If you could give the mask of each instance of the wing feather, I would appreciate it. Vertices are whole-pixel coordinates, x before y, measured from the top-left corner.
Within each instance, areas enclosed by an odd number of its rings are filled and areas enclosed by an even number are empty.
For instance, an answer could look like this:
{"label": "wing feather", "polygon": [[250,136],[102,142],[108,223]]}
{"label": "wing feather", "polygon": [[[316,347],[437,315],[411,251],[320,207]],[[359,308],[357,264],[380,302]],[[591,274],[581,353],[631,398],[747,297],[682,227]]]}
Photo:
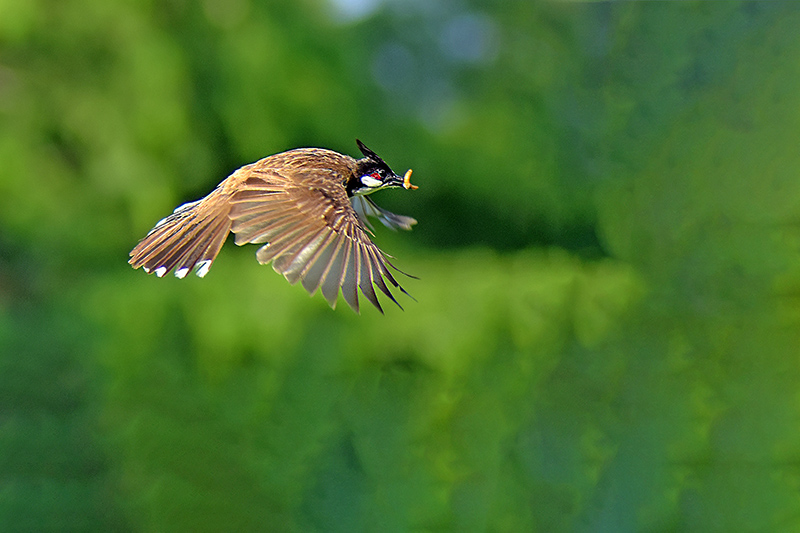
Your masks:
{"label": "wing feather", "polygon": [[366,248],[363,244],[359,244],[358,248],[360,257],[359,260],[360,267],[359,286],[364,296],[383,314],[383,310],[379,303],[378,299],[373,287],[373,282],[374,276],[371,263],[367,253]]}
{"label": "wing feather", "polygon": [[232,230],[236,235],[236,244],[267,242],[272,237],[285,231],[290,227],[299,225],[305,221],[302,213],[294,213],[290,211],[288,212],[283,212],[277,215],[268,214],[249,221],[243,224],[238,224],[236,220],[232,226]]}
{"label": "wing feather", "polygon": [[328,244],[322,252],[317,260],[312,264],[303,280],[303,286],[310,294],[314,294],[322,285],[327,277],[330,266],[334,259],[341,243],[341,238],[336,235]]}
{"label": "wing feather", "polygon": [[234,204],[231,211],[230,217],[241,225],[252,220],[261,215],[279,213],[287,210],[291,210],[294,207],[291,201],[276,199],[267,196],[265,199]]}
{"label": "wing feather", "polygon": [[389,271],[383,266],[382,259],[373,249],[368,247],[367,251],[369,258],[369,262],[373,270],[373,283],[391,300],[402,309],[402,306],[397,301],[383,280],[383,274]]}
{"label": "wing feather", "polygon": [[413,219],[389,213],[366,199],[353,199],[362,213],[357,212],[347,195],[342,180],[329,172],[319,171],[293,174],[290,180],[276,169],[262,169],[253,172],[231,195],[230,217],[236,244],[265,243],[256,253],[261,264],[269,263],[292,284],[301,281],[304,289],[312,295],[320,290],[328,303],[334,308],[340,288],[344,299],[354,311],[359,312],[358,289],[368,301],[383,313],[374,288],[378,289],[399,306],[384,280],[405,292],[389,271],[384,254],[370,241],[365,216],[376,216],[391,227],[410,228]]}
{"label": "wing feather", "polygon": [[357,196],[351,199],[354,209],[363,223],[372,230],[374,229],[367,219],[368,216],[378,218],[384,226],[390,229],[395,230],[399,229],[410,230],[413,225],[417,223],[417,220],[411,217],[396,214],[380,207],[369,196]]}
{"label": "wing feather", "polygon": [[319,288],[328,269],[328,266],[331,261],[339,241],[339,238],[334,238],[328,243],[314,262],[310,264],[310,267],[302,279],[302,284],[309,294],[314,294]]}
{"label": "wing feather", "polygon": [[314,256],[332,233],[325,228],[322,228],[317,230],[303,241],[298,243],[291,251],[284,254],[275,260],[274,267],[285,276],[292,285],[297,282],[305,266],[312,261]]}
{"label": "wing feather", "polygon": [[294,284],[300,279],[304,278],[310,269],[318,260],[328,244],[336,238],[336,234],[324,228],[321,233],[319,241],[314,241],[309,245],[307,249],[302,251],[293,262],[289,265],[284,273],[290,283]]}
{"label": "wing feather", "polygon": [[298,226],[291,229],[267,244],[258,253],[258,259],[263,265],[273,260],[273,266],[277,272],[283,273],[285,267],[279,265],[285,265],[292,259],[297,252],[306,246],[315,237],[319,231],[316,227]]}
{"label": "wing feather", "polygon": [[341,288],[343,297],[350,307],[357,313],[359,313],[358,288],[357,282],[359,273],[359,266],[356,255],[359,244],[353,241],[348,240],[349,252],[346,259],[345,270],[341,282]]}
{"label": "wing feather", "polygon": [[346,265],[347,250],[350,244],[350,240],[340,236],[337,240],[337,245],[327,269],[323,277],[321,288],[321,292],[331,307],[335,307],[337,297]]}

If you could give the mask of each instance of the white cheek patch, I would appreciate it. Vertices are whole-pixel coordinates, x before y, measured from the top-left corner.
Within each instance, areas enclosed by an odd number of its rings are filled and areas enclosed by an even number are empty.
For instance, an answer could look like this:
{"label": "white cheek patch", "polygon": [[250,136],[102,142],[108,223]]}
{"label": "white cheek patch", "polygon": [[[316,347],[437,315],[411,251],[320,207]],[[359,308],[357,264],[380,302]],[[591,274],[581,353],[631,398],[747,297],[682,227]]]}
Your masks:
{"label": "white cheek patch", "polygon": [[361,179],[362,184],[369,188],[373,188],[380,187],[383,182],[368,175],[364,175]]}

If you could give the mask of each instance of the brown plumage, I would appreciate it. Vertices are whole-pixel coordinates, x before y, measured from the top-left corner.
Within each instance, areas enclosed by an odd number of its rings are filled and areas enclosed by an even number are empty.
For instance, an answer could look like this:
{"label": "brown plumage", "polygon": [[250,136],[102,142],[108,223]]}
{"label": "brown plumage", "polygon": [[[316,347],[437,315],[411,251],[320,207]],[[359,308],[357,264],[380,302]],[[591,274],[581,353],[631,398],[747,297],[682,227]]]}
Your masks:
{"label": "brown plumage", "polygon": [[270,156],[239,169],[223,181],[207,197],[181,206],[155,226],[130,253],[130,265],[161,277],[174,270],[176,277],[183,278],[194,268],[199,277],[205,276],[230,232],[234,232],[236,244],[255,243],[264,244],[255,254],[261,264],[269,263],[293,285],[299,281],[312,296],[319,289],[333,308],[340,288],[345,300],[355,311],[359,311],[358,290],[382,312],[373,285],[397,304],[385,281],[406,293],[387,268],[393,266],[386,255],[370,241],[367,216],[376,217],[388,227],[408,229],[417,222],[413,218],[391,213],[375,205],[367,195],[379,189],[392,187],[417,188],[409,183],[410,170],[404,179],[396,175],[380,157],[357,141],[365,157],[359,160],[326,149],[312,148],[297,149]]}

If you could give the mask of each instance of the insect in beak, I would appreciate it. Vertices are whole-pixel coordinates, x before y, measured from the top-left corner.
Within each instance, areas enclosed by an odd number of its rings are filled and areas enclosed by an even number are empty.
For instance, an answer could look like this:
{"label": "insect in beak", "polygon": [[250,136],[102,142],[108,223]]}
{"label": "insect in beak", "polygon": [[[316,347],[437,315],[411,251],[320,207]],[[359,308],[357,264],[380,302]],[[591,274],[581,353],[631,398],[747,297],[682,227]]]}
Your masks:
{"label": "insect in beak", "polygon": [[405,189],[410,190],[418,189],[418,186],[410,184],[410,179],[412,172],[411,168],[404,174],[403,186]]}

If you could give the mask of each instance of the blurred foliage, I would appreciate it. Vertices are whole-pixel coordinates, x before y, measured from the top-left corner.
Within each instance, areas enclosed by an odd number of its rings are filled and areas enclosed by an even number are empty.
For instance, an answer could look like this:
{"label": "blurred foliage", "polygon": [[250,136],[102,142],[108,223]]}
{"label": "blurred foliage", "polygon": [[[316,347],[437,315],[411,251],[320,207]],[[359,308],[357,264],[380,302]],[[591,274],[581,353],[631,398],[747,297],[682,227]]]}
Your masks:
{"label": "blurred foliage", "polygon": [[[800,5],[781,2],[605,3],[322,1],[0,1],[0,523],[6,531],[791,531],[800,529],[800,366],[800,152],[795,148],[800,119]],[[413,167],[419,191],[380,193],[379,204],[420,219],[413,233],[378,232],[375,240],[420,279],[405,283],[413,296],[385,314],[329,309],[254,260],[255,247],[225,247],[207,279],[157,279],[127,267],[127,250],[175,205],[202,196],[237,166],[294,146],[322,146],[353,154],[358,136],[399,170]]]}

